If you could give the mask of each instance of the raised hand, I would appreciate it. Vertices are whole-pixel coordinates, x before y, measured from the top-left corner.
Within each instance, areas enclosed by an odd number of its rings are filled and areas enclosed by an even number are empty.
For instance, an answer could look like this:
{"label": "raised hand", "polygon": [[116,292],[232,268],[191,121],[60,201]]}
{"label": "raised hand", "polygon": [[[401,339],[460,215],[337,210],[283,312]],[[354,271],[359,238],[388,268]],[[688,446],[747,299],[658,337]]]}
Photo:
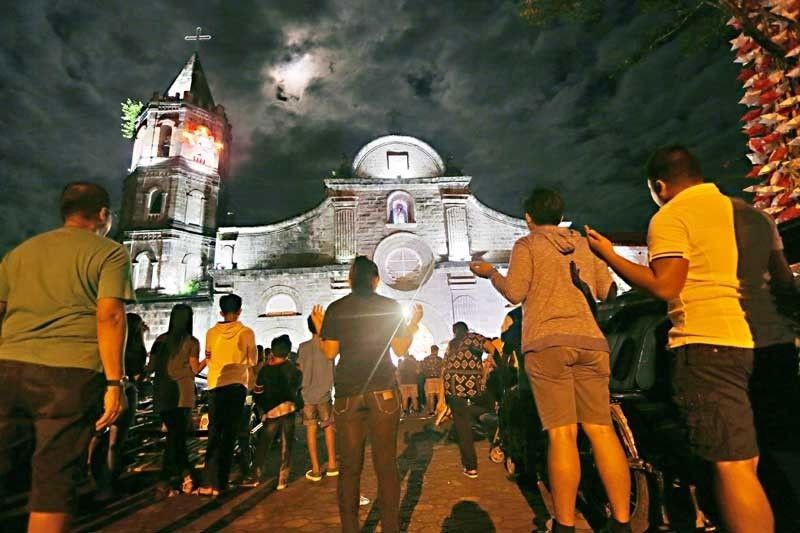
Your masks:
{"label": "raised hand", "polygon": [[598,232],[587,225],[584,227],[588,243],[593,252],[605,259],[614,253],[613,244],[611,241]]}
{"label": "raised hand", "polygon": [[324,311],[322,305],[315,305],[312,309],[311,315],[311,319],[315,327],[317,334],[321,334],[324,320]]}
{"label": "raised hand", "polygon": [[470,263],[470,270],[477,276],[483,278],[489,278],[494,270],[494,267],[488,263],[483,261],[474,261]]}

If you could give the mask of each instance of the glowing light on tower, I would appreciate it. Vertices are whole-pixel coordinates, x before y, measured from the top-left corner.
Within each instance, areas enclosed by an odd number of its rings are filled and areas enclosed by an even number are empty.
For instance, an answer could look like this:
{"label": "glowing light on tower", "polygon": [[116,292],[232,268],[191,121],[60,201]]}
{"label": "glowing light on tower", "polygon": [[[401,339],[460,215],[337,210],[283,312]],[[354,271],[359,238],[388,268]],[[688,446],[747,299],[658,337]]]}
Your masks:
{"label": "glowing light on tower", "polygon": [[224,148],[223,143],[217,140],[213,135],[208,127],[203,125],[193,126],[187,126],[182,133],[185,147],[183,153],[184,157],[190,160],[213,168],[217,168],[219,160],[219,154]]}

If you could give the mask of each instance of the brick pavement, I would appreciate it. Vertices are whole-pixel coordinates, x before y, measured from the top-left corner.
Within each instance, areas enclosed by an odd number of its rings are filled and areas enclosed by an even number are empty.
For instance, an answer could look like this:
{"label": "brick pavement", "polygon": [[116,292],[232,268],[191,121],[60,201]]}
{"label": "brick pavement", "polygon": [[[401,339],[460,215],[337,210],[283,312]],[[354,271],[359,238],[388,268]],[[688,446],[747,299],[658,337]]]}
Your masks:
{"label": "brick pavement", "polygon": [[[399,464],[402,479],[401,520],[402,527],[413,532],[447,532],[532,531],[535,514],[527,499],[534,499],[535,495],[523,493],[516,483],[508,480],[503,467],[488,461],[488,443],[479,442],[479,479],[470,479],[462,475],[458,449],[454,444],[439,443],[444,435],[429,429],[420,431],[413,424],[403,425],[404,433],[401,437]],[[294,481],[284,491],[274,493],[232,523],[226,531],[245,531],[268,530],[275,533],[292,531],[315,532],[330,531],[340,526],[336,498],[336,479],[330,478],[314,485],[302,478]],[[362,494],[373,500],[376,494],[376,479],[368,453],[362,480]],[[372,505],[361,508],[361,519],[365,524],[364,531],[379,531],[377,510]],[[547,516],[541,505],[540,515]]]}
{"label": "brick pavement", "polygon": [[[447,439],[446,431],[434,427],[431,420],[411,418],[403,421],[400,426],[398,462],[402,479],[401,506],[401,524],[409,532],[452,532],[467,533],[544,531],[544,521],[550,515],[538,490],[525,490],[508,478],[502,465],[491,463],[488,458],[488,442],[477,442],[480,475],[478,479],[469,479],[462,474],[457,445]],[[131,495],[131,512],[121,512],[120,518],[112,523],[104,522],[102,530],[117,533],[161,531],[220,531],[319,532],[338,531],[340,526],[336,497],[336,478],[327,478],[315,485],[303,478],[308,466],[304,428],[298,423],[290,483],[284,491],[275,491],[275,478],[255,489],[236,488],[216,502],[196,496],[181,496],[154,503],[145,496]],[[362,480],[362,493],[373,501],[376,495],[376,482],[368,449]],[[372,504],[361,509],[363,532],[380,532],[377,510]],[[277,450],[273,449],[269,463],[270,473],[277,474]],[[97,527],[84,527],[85,531],[98,531]],[[324,444],[320,441],[320,450],[324,454]],[[592,531],[586,527],[578,531]]]}

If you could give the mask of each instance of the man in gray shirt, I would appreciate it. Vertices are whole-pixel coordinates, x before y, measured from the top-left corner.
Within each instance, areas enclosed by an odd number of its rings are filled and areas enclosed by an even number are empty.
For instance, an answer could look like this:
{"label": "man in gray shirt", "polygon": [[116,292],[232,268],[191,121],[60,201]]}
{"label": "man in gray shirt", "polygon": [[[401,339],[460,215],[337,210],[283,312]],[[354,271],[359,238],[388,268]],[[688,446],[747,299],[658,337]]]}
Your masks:
{"label": "man in gray shirt", "polygon": [[323,427],[328,455],[327,476],[333,477],[338,475],[338,468],[336,463],[334,421],[332,407],[331,392],[333,385],[334,361],[326,357],[321,348],[320,338],[313,322],[309,316],[308,327],[312,335],[312,339],[300,345],[298,351],[298,365],[303,374],[302,385],[302,395],[304,403],[303,412],[303,421],[306,428],[307,442],[312,468],[306,474],[306,478],[314,482],[321,481],[323,476],[320,466],[317,449],[317,426]]}
{"label": "man in gray shirt", "polygon": [[[29,531],[61,532],[70,530],[69,522],[77,501],[77,481],[92,432],[110,426],[125,408],[123,351],[126,335],[125,303],[135,301],[130,272],[130,260],[125,247],[105,237],[111,226],[110,198],[106,190],[96,184],[79,182],[66,185],[61,195],[60,208],[64,223],[62,227],[30,238],[8,253],[0,265],[0,481],[13,468],[31,468],[32,482],[28,505],[30,512]],[[29,463],[19,465],[14,460],[15,434],[32,429],[36,449]]]}
{"label": "man in gray shirt", "polygon": [[490,280],[494,287],[513,304],[521,303],[523,308],[522,345],[525,365],[543,427],[548,433],[548,467],[555,510],[554,532],[574,531],[575,501],[580,477],[580,468],[577,445],[577,423],[581,425],[591,442],[595,460],[612,507],[612,520],[609,531],[630,531],[629,520],[630,479],[626,458],[611,422],[609,390],[609,347],[593,316],[588,300],[578,288],[573,277],[577,273],[595,298],[606,299],[612,290],[613,283],[607,265],[593,255],[585,238],[575,231],[559,227],[565,203],[556,191],[536,188],[525,202],[525,218],[531,233],[515,242],[507,275],[503,276],[487,263],[474,261],[470,267],[476,275]]}

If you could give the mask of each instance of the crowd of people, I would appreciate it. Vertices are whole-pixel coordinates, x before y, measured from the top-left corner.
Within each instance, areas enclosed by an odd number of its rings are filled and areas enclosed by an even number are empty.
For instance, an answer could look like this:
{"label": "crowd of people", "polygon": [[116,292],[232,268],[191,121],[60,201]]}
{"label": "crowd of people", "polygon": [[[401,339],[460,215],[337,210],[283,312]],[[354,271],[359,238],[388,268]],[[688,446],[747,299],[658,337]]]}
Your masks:
{"label": "crowd of people", "polygon": [[[768,405],[774,421],[797,417],[798,357],[790,322],[782,314],[781,302],[797,302],[796,287],[773,220],[750,205],[727,197],[704,179],[697,159],[680,145],[656,151],[647,166],[647,186],[660,207],[648,230],[649,265],[637,265],[618,255],[610,241],[588,226],[585,234],[560,226],[565,202],[555,190],[535,189],[523,205],[530,233],[515,243],[505,275],[483,261],[469,264],[474,275],[488,280],[511,304],[521,304],[507,319],[521,323],[515,352],[457,322],[443,359],[435,345],[421,363],[407,354],[424,314],[417,304],[406,319],[399,303],[376,292],[380,280],[377,265],[365,256],[356,257],[349,271],[350,293],[326,307],[315,305],[307,321],[311,339],[301,344],[295,358],[289,336],[276,337],[266,351],[256,344],[255,332],[240,321],[243,303],[236,293],[219,298],[220,321],[206,332],[203,358],[190,305],[174,305],[166,332],[158,336],[148,353],[144,340],[147,326],[137,314],[126,314],[125,304],[135,301],[128,254],[122,245],[106,238],[112,219],[107,191],[92,183],[69,183],[60,197],[63,227],[29,239],[7,254],[0,265],[0,475],[9,469],[10,449],[21,425],[32,427],[35,438],[30,499],[29,531],[66,531],[76,502],[75,480],[95,432],[111,427],[107,478],[97,480],[99,492],[111,491],[122,469],[121,449],[137,402],[135,383],[152,376],[154,408],[167,431],[158,493],[165,498],[182,492],[215,498],[229,487],[236,443],[253,411],[261,422],[253,467],[241,483],[255,487],[266,480],[268,448],[280,438],[277,490],[289,483],[296,418],[300,415],[306,430],[310,467],[304,477],[313,483],[335,476],[342,531],[359,532],[360,481],[368,435],[378,483],[379,511],[383,532],[400,531],[400,479],[397,462],[398,426],[402,413],[420,412],[423,401],[428,414],[451,415],[465,477],[478,478],[478,462],[473,435],[475,419],[491,424],[502,390],[520,374],[520,387],[531,391],[548,442],[547,467],[555,514],[551,531],[573,532],[580,468],[577,440],[579,426],[588,438],[611,508],[608,532],[630,531],[631,478],[627,459],[610,419],[610,348],[594,317],[595,301],[613,298],[616,290],[609,267],[635,287],[669,303],[669,347],[674,355],[674,399],[684,416],[694,454],[714,465],[717,498],[728,532],[773,531],[771,507],[756,472],[759,456],[759,405]],[[208,437],[203,475],[197,479],[186,448],[196,401],[195,376],[207,369]],[[325,461],[318,450],[318,428],[324,433]],[[391,352],[402,358],[396,369]]]}

